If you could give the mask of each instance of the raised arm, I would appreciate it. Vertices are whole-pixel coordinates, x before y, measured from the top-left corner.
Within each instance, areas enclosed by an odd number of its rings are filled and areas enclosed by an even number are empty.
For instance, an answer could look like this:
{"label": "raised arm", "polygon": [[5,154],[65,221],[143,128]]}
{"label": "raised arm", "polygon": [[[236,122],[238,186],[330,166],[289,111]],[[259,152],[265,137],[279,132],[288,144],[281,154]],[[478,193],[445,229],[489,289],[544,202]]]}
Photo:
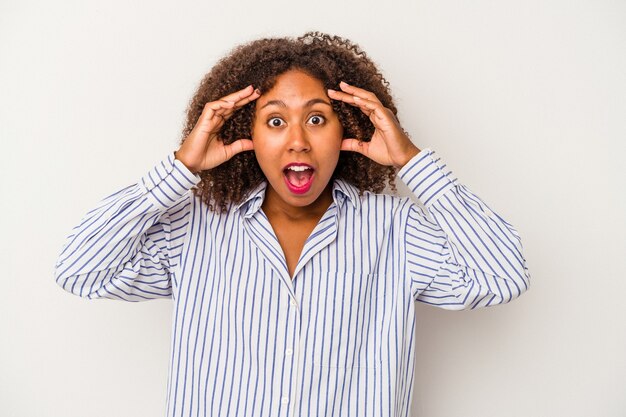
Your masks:
{"label": "raised arm", "polygon": [[423,149],[398,172],[398,176],[404,181],[424,207],[412,204],[409,211],[405,234],[407,267],[411,281],[411,286],[416,300],[442,308],[452,310],[471,309],[505,303],[517,297],[529,288],[530,276],[522,250],[521,239],[514,227],[493,211],[477,196],[455,178],[447,167],[431,149]]}
{"label": "raised arm", "polygon": [[135,184],[127,187],[105,198],[92,210],[87,213],[67,238],[55,267],[55,281],[67,291],[85,298],[109,298],[130,301],[142,301],[148,299],[170,297],[172,293],[171,272],[179,258],[189,218],[190,199],[188,193],[192,186],[199,182],[200,177],[192,173],[171,153],[153,168]]}
{"label": "raised arm", "polygon": [[130,301],[140,301],[155,298],[170,297],[172,293],[172,270],[178,264],[190,216],[191,199],[186,196],[191,188],[202,180],[198,172],[216,167],[238,153],[253,149],[252,141],[246,137],[227,144],[218,136],[225,121],[238,109],[259,97],[260,93],[251,86],[247,87],[206,104],[194,127],[177,151],[167,156],[138,182],[107,197],[94,209],[87,213],[80,223],[67,238],[55,267],[56,282],[67,291],[86,298],[112,298]]}
{"label": "raised arm", "polygon": [[430,148],[421,150],[414,145],[400,124],[394,112],[384,105],[376,95],[369,91],[341,82],[339,86],[341,91],[328,89],[329,97],[355,106],[368,116],[375,129],[371,138],[345,138],[342,144],[342,150],[361,153],[380,164],[400,168],[398,175],[409,187],[426,208],[407,202],[406,224],[404,240],[408,274],[411,278],[411,285],[415,299],[447,309],[456,310],[486,306],[508,302],[528,289],[530,277],[522,251],[521,240],[516,230],[493,211],[466,187],[451,177],[451,173]]}

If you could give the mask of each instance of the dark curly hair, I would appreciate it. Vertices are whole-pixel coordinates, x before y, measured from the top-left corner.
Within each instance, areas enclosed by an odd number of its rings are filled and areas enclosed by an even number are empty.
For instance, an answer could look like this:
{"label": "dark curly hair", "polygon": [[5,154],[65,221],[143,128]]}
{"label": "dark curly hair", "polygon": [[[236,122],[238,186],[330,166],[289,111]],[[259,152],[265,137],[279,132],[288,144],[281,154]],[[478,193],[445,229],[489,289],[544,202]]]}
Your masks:
{"label": "dark curly hair", "polygon": [[[226,95],[252,84],[262,92],[271,90],[278,76],[292,69],[298,69],[320,80],[325,87],[341,91],[338,84],[342,80],[350,84],[373,92],[383,104],[397,116],[397,111],[389,90],[389,84],[378,70],[373,62],[359,46],[347,39],[318,32],[308,32],[298,38],[263,38],[236,47],[226,56],[220,60],[202,80],[187,109],[187,120],[182,134],[181,145],[193,129],[207,102],[215,101]],[[194,194],[201,197],[211,210],[226,211],[228,203],[240,203],[250,190],[266,180],[253,152],[241,152],[217,167],[199,172],[201,180],[193,189]],[[364,191],[381,192],[388,183],[392,191],[396,190],[395,182],[396,168],[381,165],[356,152],[341,152],[336,168],[331,179],[340,178],[354,185],[362,195]],[[371,121],[360,109],[338,100],[331,100],[332,105],[343,127],[344,138],[356,138],[368,142],[375,131]],[[252,101],[238,110],[225,122],[220,131],[220,136],[227,145],[238,139],[251,137],[256,101]]]}

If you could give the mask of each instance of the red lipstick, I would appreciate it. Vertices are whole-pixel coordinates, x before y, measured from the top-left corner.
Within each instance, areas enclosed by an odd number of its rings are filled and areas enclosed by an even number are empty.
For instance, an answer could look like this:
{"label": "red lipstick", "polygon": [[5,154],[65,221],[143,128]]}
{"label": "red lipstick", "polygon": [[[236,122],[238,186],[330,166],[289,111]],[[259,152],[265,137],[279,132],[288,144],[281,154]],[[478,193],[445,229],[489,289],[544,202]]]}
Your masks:
{"label": "red lipstick", "polygon": [[314,167],[304,163],[295,162],[287,165],[283,170],[285,183],[290,191],[295,194],[303,194],[309,191],[315,178]]}

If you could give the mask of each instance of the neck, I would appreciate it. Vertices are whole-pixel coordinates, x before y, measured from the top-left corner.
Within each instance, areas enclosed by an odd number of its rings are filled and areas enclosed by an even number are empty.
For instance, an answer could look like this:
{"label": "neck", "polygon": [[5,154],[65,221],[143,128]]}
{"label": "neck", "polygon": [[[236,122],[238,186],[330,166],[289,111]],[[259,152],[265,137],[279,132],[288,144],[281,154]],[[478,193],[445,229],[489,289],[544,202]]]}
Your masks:
{"label": "neck", "polygon": [[296,206],[290,205],[280,198],[273,188],[268,184],[262,207],[267,216],[279,216],[286,219],[295,221],[316,219],[319,220],[333,201],[332,196],[332,180],[320,195],[312,204],[305,206]]}

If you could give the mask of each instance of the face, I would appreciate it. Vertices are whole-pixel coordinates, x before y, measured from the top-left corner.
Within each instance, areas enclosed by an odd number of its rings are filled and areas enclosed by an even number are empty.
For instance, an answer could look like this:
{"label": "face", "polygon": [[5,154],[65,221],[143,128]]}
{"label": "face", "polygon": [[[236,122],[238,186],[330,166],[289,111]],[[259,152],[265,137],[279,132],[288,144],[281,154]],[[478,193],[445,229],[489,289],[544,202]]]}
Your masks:
{"label": "face", "polygon": [[321,81],[301,71],[291,70],[279,76],[272,89],[262,94],[257,100],[252,132],[252,139],[257,160],[268,181],[266,200],[292,208],[300,208],[309,206],[324,199],[330,204],[330,179],[336,167],[340,153],[343,132],[343,128],[331,105],[331,101]]}

